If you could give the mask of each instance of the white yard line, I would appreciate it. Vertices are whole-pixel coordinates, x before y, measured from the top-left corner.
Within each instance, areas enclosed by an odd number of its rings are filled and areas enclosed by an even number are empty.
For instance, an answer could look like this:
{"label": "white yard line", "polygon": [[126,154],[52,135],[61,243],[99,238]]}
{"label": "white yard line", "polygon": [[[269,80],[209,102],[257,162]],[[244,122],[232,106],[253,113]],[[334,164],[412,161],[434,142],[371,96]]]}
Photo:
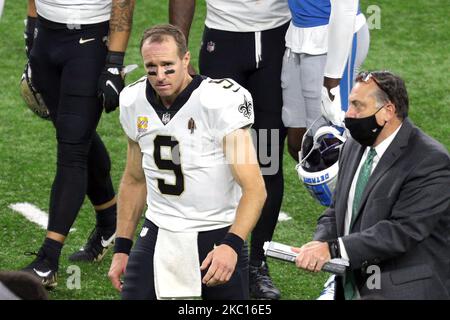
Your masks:
{"label": "white yard line", "polygon": [[[10,208],[15,211],[19,213],[27,219],[32,222],[36,224],[42,228],[45,229],[47,228],[48,220],[48,214],[37,207],[30,203],[24,202],[22,203],[18,203],[10,204],[9,207]],[[70,232],[72,232],[76,230],[77,229],[71,229]]]}
{"label": "white yard line", "polygon": [[292,219],[286,212],[280,211],[278,219],[278,222],[291,220]]}
{"label": "white yard line", "polygon": [[[32,222],[36,224],[45,230],[47,228],[48,220],[48,214],[37,207],[31,203],[23,202],[24,203],[19,203],[9,204],[9,208],[19,213],[27,219]],[[279,222],[291,220],[292,219],[286,212],[280,211],[278,219]],[[69,232],[77,231],[73,227]]]}

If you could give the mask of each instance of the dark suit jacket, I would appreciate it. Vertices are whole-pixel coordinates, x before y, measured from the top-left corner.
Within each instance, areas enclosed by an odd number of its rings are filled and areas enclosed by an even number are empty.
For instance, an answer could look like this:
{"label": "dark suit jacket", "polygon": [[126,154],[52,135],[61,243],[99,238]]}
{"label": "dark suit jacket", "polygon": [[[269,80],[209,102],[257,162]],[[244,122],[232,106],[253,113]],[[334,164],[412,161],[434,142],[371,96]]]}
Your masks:
{"label": "dark suit jacket", "polygon": [[[324,241],[342,237],[362,299],[380,298],[385,299],[450,299],[450,156],[444,147],[405,119],[396,137],[383,155],[371,176],[364,192],[358,215],[349,235],[344,236],[344,223],[349,192],[354,175],[363,153],[364,148],[350,137],[345,143],[340,156],[339,174],[335,192],[333,205],[324,212],[319,219],[314,239]],[[381,272],[381,289],[368,289],[366,280],[373,274],[372,268],[366,269],[371,265],[377,265]],[[343,285],[337,285],[337,298],[341,297]]]}

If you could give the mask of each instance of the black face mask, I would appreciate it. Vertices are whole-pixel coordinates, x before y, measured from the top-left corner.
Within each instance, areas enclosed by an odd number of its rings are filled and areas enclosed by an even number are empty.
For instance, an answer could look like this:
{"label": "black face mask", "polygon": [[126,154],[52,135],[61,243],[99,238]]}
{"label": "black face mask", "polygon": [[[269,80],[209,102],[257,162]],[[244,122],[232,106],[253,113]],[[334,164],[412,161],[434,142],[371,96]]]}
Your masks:
{"label": "black face mask", "polygon": [[383,129],[385,124],[381,126],[377,123],[375,115],[380,111],[383,107],[376,112],[372,115],[364,118],[345,118],[345,127],[349,130],[351,135],[357,142],[366,147],[368,146],[372,146],[375,142],[382,129]]}

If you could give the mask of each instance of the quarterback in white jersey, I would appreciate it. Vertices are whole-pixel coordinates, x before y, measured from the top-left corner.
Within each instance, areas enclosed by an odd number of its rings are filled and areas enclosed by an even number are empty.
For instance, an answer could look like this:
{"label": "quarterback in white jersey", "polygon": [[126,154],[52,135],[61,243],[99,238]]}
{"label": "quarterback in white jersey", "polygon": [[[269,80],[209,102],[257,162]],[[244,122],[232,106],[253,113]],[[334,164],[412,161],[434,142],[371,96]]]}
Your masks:
{"label": "quarterback in white jersey", "polygon": [[[145,31],[141,44],[141,52],[148,75],[125,88],[120,97],[120,121],[128,139],[127,163],[119,192],[118,226],[115,252],[109,275],[114,286],[122,292],[122,299],[148,299],[183,298],[201,296],[205,299],[248,299],[247,248],[244,242],[258,220],[266,195],[264,184],[249,130],[254,120],[252,98],[248,91],[231,79],[211,79],[199,75],[192,77],[187,73],[191,55],[187,50],[185,38],[181,30],[171,25],[159,25]],[[146,219],[138,239],[128,259],[136,226],[145,204],[147,204]],[[123,290],[119,278],[126,268]]]}
{"label": "quarterback in white jersey", "polygon": [[123,128],[129,139],[139,144],[143,159],[142,164],[147,182],[147,206],[146,217],[158,226],[177,232],[194,231],[205,231],[231,225],[234,220],[236,209],[241,193],[240,188],[233,177],[223,151],[223,138],[234,130],[250,126],[253,122],[252,100],[248,91],[230,79],[214,80],[196,75],[169,110],[164,110],[151,88],[146,76],[124,89],[120,99],[120,120]]}

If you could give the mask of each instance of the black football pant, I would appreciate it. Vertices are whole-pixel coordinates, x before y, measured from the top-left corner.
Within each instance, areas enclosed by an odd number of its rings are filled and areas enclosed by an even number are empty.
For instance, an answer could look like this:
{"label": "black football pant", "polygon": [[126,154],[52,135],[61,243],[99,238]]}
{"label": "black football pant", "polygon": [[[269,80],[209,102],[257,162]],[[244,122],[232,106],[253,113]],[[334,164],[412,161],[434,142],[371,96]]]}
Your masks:
{"label": "black football pant", "polygon": [[108,33],[108,22],[69,29],[69,26],[48,21],[39,17],[37,26],[38,30],[30,58],[33,84],[41,94],[50,112],[51,119],[56,129],[57,149],[57,169],[51,192],[50,201],[48,230],[64,235],[67,235],[87,194],[93,205],[103,204],[111,200],[115,195],[110,175],[110,158],[104,145],[96,130],[103,109],[97,95],[97,82],[104,65],[107,49],[104,40]]}
{"label": "black football pant", "polygon": [[200,73],[212,78],[231,78],[249,90],[253,98],[255,115],[255,121],[253,128],[256,132],[256,147],[267,191],[267,198],[260,218],[252,233],[250,261],[264,261],[263,242],[271,240],[276,226],[283,196],[284,186],[282,167],[284,139],[287,133],[281,119],[282,101],[281,76],[282,61],[285,49],[285,35],[289,22],[280,27],[259,33],[251,32],[230,32],[212,29],[205,26],[199,58],[199,65]]}
{"label": "black football pant", "polygon": [[[158,232],[158,227],[146,218],[142,228],[149,228],[143,236],[139,236],[130,254],[126,270],[122,292],[122,299],[127,300],[156,300],[156,295],[154,283],[153,259]],[[202,284],[202,298],[206,300],[236,300],[249,299],[248,268],[248,248],[245,244],[240,255],[239,253],[237,264],[234,272],[230,279],[227,283],[221,285],[210,287]],[[198,242],[199,266],[203,261],[209,252],[213,249],[214,245],[219,243],[225,236],[229,229],[228,227],[210,231],[198,232]],[[201,275],[202,279],[205,275],[207,270],[203,270]],[[181,265],[176,268],[184,268]]]}

